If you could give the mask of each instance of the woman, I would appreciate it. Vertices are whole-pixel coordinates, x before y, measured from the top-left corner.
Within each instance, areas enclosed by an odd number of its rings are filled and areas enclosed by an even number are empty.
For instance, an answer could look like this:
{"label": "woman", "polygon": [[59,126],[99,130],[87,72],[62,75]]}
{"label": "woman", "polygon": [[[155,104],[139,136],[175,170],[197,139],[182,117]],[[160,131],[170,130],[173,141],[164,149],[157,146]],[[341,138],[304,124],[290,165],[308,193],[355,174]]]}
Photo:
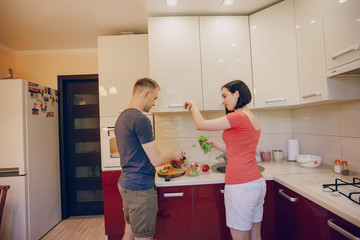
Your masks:
{"label": "woman", "polygon": [[227,154],[227,165],[225,177],[225,197],[226,219],[227,225],[230,229],[233,240],[244,239],[261,239],[261,224],[263,212],[263,205],[266,192],[266,183],[257,165],[255,154],[261,131],[259,123],[254,115],[247,106],[251,100],[251,95],[250,91],[244,82],[239,80],[235,80],[224,85],[221,90],[222,96],[222,101],[226,110],[226,116],[211,120],[204,120],[196,103],[191,100],[185,101],[185,109],[191,110],[196,129],[209,131],[224,130],[222,135],[225,145],[221,143],[212,141],[206,141],[214,147]]}

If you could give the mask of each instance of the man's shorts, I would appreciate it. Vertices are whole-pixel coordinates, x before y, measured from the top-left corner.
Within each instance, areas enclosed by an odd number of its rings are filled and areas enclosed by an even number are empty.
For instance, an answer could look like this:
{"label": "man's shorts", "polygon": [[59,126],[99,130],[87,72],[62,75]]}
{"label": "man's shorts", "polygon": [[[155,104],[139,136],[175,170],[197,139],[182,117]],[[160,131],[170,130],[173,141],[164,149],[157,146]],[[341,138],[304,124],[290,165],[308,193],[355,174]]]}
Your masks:
{"label": "man's shorts", "polygon": [[259,179],[251,182],[241,184],[229,185],[225,185],[225,195],[226,221],[227,226],[234,229],[244,231],[249,231],[252,227],[252,223],[262,222],[263,210],[264,199],[266,192],[266,183],[263,177]]}
{"label": "man's shorts", "polygon": [[129,190],[122,188],[118,183],[118,188],[123,200],[123,209],[125,221],[126,223],[131,225],[132,231],[137,238],[146,238],[151,237],[155,234],[156,220],[158,209],[158,203],[157,192],[155,187],[150,189],[144,190]]}

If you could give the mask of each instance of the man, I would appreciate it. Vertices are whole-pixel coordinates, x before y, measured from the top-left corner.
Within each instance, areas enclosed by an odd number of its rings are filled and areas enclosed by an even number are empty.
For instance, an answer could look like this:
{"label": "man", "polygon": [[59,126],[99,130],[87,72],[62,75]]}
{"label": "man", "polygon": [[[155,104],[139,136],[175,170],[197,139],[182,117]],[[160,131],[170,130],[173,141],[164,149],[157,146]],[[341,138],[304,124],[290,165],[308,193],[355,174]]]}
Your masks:
{"label": "man", "polygon": [[155,167],[166,164],[173,160],[179,160],[183,158],[183,153],[179,151],[170,152],[166,154],[162,154],[157,147],[153,138],[151,122],[142,112],[149,112],[151,108],[155,105],[155,101],[158,97],[159,85],[153,80],[149,78],[141,78],[135,83],[130,104],[127,109],[121,113],[115,125],[115,133],[117,144],[120,154],[122,170],[118,185],[123,201],[123,206],[126,225],[123,240],[138,239],[152,239],[155,232],[156,217],[158,209],[157,195],[155,185]]}

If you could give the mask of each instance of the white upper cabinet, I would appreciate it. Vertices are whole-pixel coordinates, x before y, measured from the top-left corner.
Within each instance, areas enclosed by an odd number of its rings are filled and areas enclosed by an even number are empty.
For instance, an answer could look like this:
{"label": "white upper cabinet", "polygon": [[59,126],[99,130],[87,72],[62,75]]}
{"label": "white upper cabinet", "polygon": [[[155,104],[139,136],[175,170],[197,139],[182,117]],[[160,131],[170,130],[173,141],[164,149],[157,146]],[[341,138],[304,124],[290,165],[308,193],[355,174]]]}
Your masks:
{"label": "white upper cabinet", "polygon": [[196,101],[200,109],[203,109],[202,96],[201,73],[200,50],[199,27],[198,17],[156,17],[148,19],[149,45],[149,55],[150,77],[157,81],[160,86],[159,98],[157,101],[153,111],[167,111],[184,110],[183,106],[185,101],[189,99]]}
{"label": "white upper cabinet", "polygon": [[298,68],[297,55],[295,26],[294,7],[293,0],[286,0],[250,16],[250,27],[253,69],[253,77],[255,101],[255,107],[259,108],[281,106],[295,105],[300,103],[299,94]]}
{"label": "white upper cabinet", "polygon": [[[210,16],[208,17],[199,17],[200,25],[201,58],[204,110],[216,110],[223,109],[221,94],[221,87],[227,82],[238,79],[244,81],[252,93],[252,84],[251,61],[248,16]],[[251,101],[249,107],[254,107]]]}
{"label": "white upper cabinet", "polygon": [[326,72],[325,63],[325,55],[323,31],[322,12],[322,0],[295,0],[296,32],[297,40],[298,56],[300,92],[301,103],[305,103],[326,100],[328,97]]}
{"label": "white upper cabinet", "polygon": [[335,100],[356,99],[360,99],[360,82],[358,78],[349,76],[345,77],[326,77],[326,71],[325,54],[322,9],[322,0],[295,0],[296,29],[298,53],[299,73],[300,91],[301,103],[307,103],[328,100]]}
{"label": "white upper cabinet", "polygon": [[[323,0],[323,8],[324,30],[325,39],[326,59],[326,65],[328,70],[328,76],[338,74],[352,69],[360,68],[360,0]],[[334,69],[338,67],[341,68]]]}
{"label": "white upper cabinet", "polygon": [[141,35],[108,36],[98,37],[98,61],[99,83],[99,95],[100,117],[118,116],[120,111],[126,108],[129,104],[131,99],[133,86],[136,80],[140,78],[149,76],[148,51],[148,35],[145,34]]}

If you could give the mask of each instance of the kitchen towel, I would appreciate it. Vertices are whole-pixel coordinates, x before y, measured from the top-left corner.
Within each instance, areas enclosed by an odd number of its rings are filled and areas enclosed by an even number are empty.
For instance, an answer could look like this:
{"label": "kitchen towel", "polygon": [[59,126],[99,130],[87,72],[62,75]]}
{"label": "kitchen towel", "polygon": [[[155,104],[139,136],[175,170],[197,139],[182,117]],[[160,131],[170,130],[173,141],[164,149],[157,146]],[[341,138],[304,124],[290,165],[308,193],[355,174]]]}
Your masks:
{"label": "kitchen towel", "polygon": [[298,139],[289,139],[288,142],[288,160],[291,161],[296,161],[296,155],[300,154],[299,153],[299,143]]}

